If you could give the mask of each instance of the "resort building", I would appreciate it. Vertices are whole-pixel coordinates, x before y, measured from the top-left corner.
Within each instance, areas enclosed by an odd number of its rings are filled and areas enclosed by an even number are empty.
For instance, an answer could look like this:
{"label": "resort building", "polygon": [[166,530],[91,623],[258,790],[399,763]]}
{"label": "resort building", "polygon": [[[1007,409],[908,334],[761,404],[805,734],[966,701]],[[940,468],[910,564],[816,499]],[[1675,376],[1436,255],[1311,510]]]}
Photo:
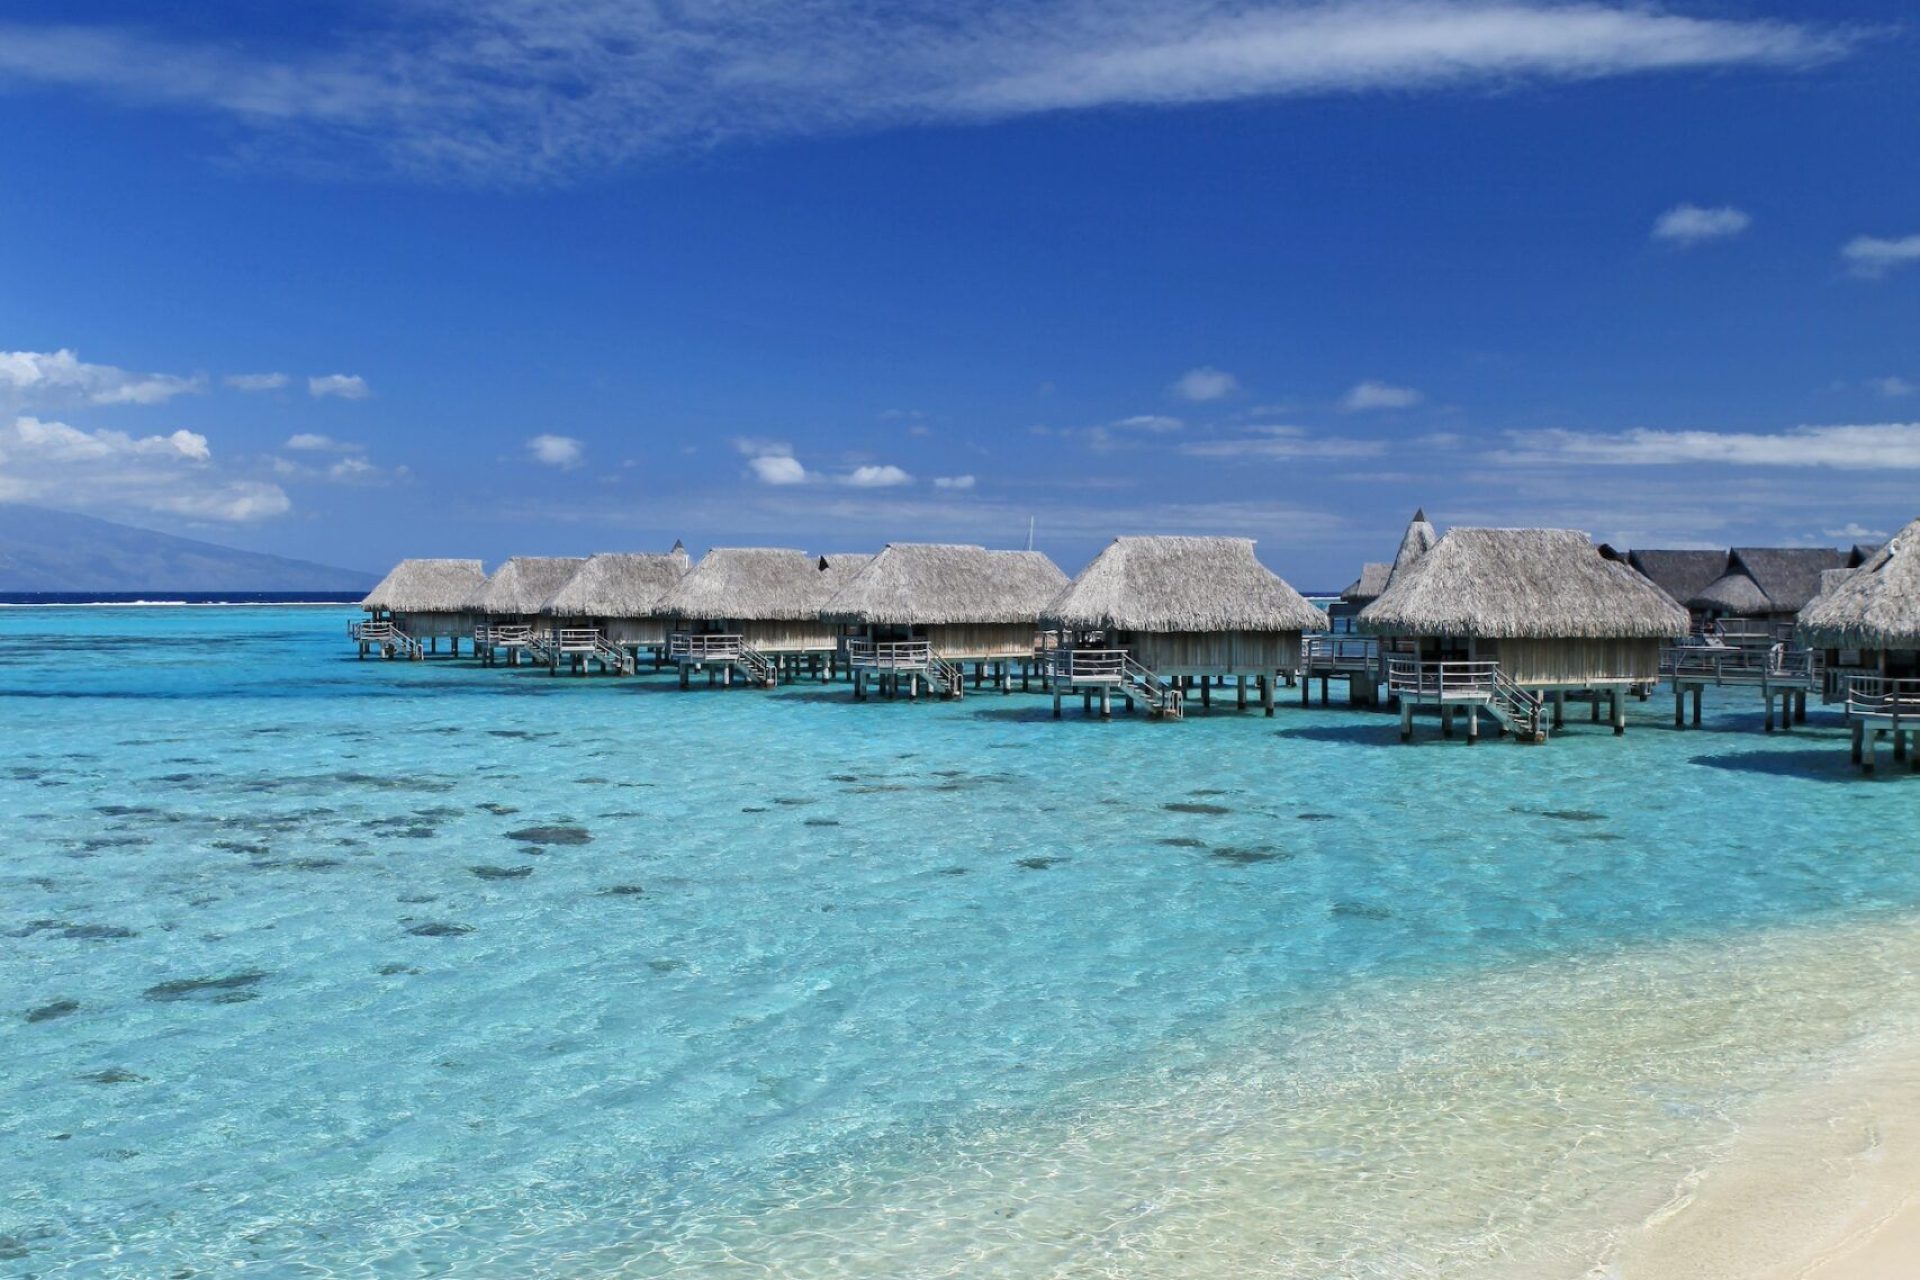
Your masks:
{"label": "resort building", "polygon": [[1455,712],[1466,711],[1468,740],[1476,739],[1481,712],[1525,741],[1544,740],[1546,707],[1551,706],[1553,728],[1562,724],[1568,695],[1590,698],[1597,721],[1603,696],[1609,701],[1614,732],[1624,733],[1624,693],[1658,680],[1661,645],[1688,633],[1687,613],[1643,576],[1604,556],[1580,531],[1455,528],[1394,577],[1387,591],[1359,615],[1358,626],[1391,647],[1387,685],[1400,704],[1402,739],[1410,738],[1415,705],[1437,707],[1444,732],[1450,735]]}
{"label": "resort building", "polygon": [[916,696],[922,682],[946,697],[963,693],[965,664],[972,663],[975,688],[991,677],[1003,692],[1008,691],[1013,668],[1020,667],[1024,687],[1036,662],[1039,614],[1067,583],[1066,575],[1045,555],[1030,551],[990,551],[980,546],[891,543],[858,570],[819,611],[822,621],[845,628],[844,650],[853,679],[855,700],[865,698],[869,679],[876,682],[883,693]]}
{"label": "resort building", "polygon": [[541,608],[586,563],[582,557],[521,557],[506,560],[467,601],[467,608],[477,619],[474,632],[476,651],[489,666],[503,653],[509,665],[519,665],[523,652],[540,662],[552,661],[544,646],[549,631],[548,620],[541,616]]}
{"label": "resort building", "polygon": [[666,625],[653,612],[666,592],[686,574],[690,562],[682,544],[665,554],[609,553],[594,554],[541,607],[551,638],[548,650],[554,670],[564,661],[583,674],[589,664],[598,664],[604,671],[633,674],[643,651],[652,653],[656,666],[664,659],[667,645]]}
{"label": "resort building", "polygon": [[710,679],[730,684],[736,671],[755,684],[772,687],[783,673],[833,674],[841,629],[819,618],[821,607],[873,557],[865,555],[811,555],[800,550],[769,548],[713,548],[659,599],[653,615],[667,623],[668,657],[679,666],[682,687],[688,687],[691,672],[705,669]]}
{"label": "resort building", "polygon": [[1720,550],[1654,549],[1629,551],[1622,556],[1603,545],[1602,554],[1619,559],[1651,581],[1682,607],[1716,581],[1728,570],[1728,552]]}
{"label": "resort building", "polygon": [[1909,751],[1909,734],[1920,727],[1920,520],[1916,520],[1807,607],[1797,623],[1800,642],[1822,653],[1831,679],[1845,700],[1853,731],[1853,758],[1871,771],[1875,745],[1881,732],[1891,733],[1895,760],[1907,759],[1920,767],[1920,754]]}
{"label": "resort building", "polygon": [[482,561],[471,559],[406,559],[394,567],[360,603],[368,618],[353,624],[350,632],[362,658],[375,651],[389,657],[419,658],[439,651],[440,641],[447,640],[449,654],[458,656],[460,638],[471,631],[475,616],[467,610],[467,602],[487,581]]}
{"label": "resort building", "polygon": [[1798,614],[1819,592],[1822,572],[1847,567],[1850,553],[1828,548],[1733,548],[1719,577],[1684,600],[1690,610],[1730,642],[1766,646],[1791,638]]}
{"label": "resort building", "polygon": [[1118,693],[1130,708],[1137,696],[1153,714],[1179,718],[1197,681],[1201,705],[1210,708],[1213,690],[1228,676],[1234,678],[1238,707],[1246,707],[1249,681],[1257,682],[1263,707],[1272,715],[1275,681],[1297,669],[1303,633],[1323,629],[1326,616],[1256,558],[1253,541],[1245,538],[1145,536],[1117,538],[1043,610],[1042,624],[1059,632],[1050,667],[1055,717],[1060,715],[1062,694],[1079,692],[1088,711],[1097,696],[1102,716],[1110,714],[1112,696]]}

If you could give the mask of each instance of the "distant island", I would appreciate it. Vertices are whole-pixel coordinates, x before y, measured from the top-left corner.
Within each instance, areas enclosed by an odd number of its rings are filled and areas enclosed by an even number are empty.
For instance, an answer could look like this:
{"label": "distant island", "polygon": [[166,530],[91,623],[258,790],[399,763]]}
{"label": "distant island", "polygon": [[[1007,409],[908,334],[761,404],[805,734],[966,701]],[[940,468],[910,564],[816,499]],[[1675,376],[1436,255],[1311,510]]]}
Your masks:
{"label": "distant island", "polygon": [[65,512],[18,504],[0,504],[0,593],[98,593],[109,596],[130,593],[363,593],[377,582],[378,574],[236,549]]}

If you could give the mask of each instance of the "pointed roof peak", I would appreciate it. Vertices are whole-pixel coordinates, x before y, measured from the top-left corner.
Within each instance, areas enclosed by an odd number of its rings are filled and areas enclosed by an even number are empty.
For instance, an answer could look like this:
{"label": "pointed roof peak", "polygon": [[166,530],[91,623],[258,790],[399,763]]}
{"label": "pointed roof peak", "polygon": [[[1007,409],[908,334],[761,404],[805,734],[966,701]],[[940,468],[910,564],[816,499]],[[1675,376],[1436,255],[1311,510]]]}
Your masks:
{"label": "pointed roof peak", "polygon": [[1412,518],[1411,523],[1427,523],[1428,519],[1423,506],[1418,508]]}

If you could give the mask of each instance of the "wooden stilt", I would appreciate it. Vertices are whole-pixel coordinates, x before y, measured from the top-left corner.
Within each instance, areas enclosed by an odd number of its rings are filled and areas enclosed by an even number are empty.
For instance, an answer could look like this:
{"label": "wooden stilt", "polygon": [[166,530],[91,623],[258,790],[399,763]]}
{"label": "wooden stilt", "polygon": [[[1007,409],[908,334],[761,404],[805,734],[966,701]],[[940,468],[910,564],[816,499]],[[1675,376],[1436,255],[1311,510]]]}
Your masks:
{"label": "wooden stilt", "polygon": [[1052,715],[1055,720],[1062,718],[1062,692],[1059,686],[1055,685],[1052,694]]}
{"label": "wooden stilt", "polygon": [[1467,721],[1467,740],[1470,745],[1476,745],[1479,739],[1479,706],[1470,704],[1465,709]]}
{"label": "wooden stilt", "polygon": [[1235,676],[1236,696],[1236,709],[1243,712],[1247,709],[1248,702],[1247,681],[1246,675],[1240,674]]}
{"label": "wooden stilt", "polygon": [[1453,735],[1454,708],[1450,705],[1442,703],[1440,711],[1443,738],[1451,739]]}
{"label": "wooden stilt", "polygon": [[1412,718],[1413,706],[1412,702],[1402,698],[1400,708],[1400,738],[1403,743],[1410,741],[1412,734]]}
{"label": "wooden stilt", "polygon": [[1262,674],[1259,678],[1260,692],[1263,709],[1265,716],[1270,717],[1274,715],[1275,703],[1275,689],[1276,679],[1270,674]]}
{"label": "wooden stilt", "polygon": [[1626,728],[1625,705],[1621,690],[1616,689],[1611,692],[1611,716],[1614,736],[1623,736]]}
{"label": "wooden stilt", "polygon": [[1852,734],[1850,758],[1852,763],[1858,765],[1863,763],[1865,722],[1860,720],[1854,720],[1851,727]]}
{"label": "wooden stilt", "polygon": [[1100,689],[1100,718],[1105,719],[1111,718],[1110,693],[1110,686],[1103,684]]}
{"label": "wooden stilt", "polygon": [[1691,722],[1694,727],[1699,727],[1702,723],[1703,685],[1695,684],[1692,689],[1692,701]]}
{"label": "wooden stilt", "polygon": [[1683,730],[1685,726],[1685,690],[1676,684],[1674,692],[1674,728]]}

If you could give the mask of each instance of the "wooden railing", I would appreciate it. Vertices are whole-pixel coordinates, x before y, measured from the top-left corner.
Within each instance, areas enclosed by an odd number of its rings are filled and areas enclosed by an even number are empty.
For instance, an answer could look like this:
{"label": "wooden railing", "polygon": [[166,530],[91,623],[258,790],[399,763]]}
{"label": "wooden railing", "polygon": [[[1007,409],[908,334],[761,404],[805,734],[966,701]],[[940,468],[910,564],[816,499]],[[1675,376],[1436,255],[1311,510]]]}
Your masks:
{"label": "wooden railing", "polygon": [[1416,701],[1458,701],[1487,700],[1492,697],[1499,672],[1497,663],[1492,661],[1425,661],[1417,659],[1396,658],[1389,661],[1388,684],[1390,694]]}
{"label": "wooden railing", "polygon": [[597,628],[562,627],[553,631],[553,646],[560,654],[595,654],[601,645],[601,631]]}
{"label": "wooden railing", "polygon": [[1302,667],[1308,673],[1327,671],[1366,671],[1377,667],[1380,655],[1380,641],[1374,637],[1349,634],[1322,634],[1303,636]]}
{"label": "wooden railing", "polygon": [[1820,651],[1796,648],[1777,643],[1767,647],[1694,644],[1665,647],[1660,652],[1660,670],[1662,677],[1671,680],[1711,680],[1717,683],[1740,683],[1815,684],[1823,670],[1825,657]]}
{"label": "wooden railing", "polygon": [[861,639],[849,639],[846,646],[849,664],[857,668],[892,671],[920,671],[930,669],[936,660],[930,642],[922,640],[890,641],[873,641]]}
{"label": "wooden railing", "polygon": [[1847,711],[1850,716],[1891,720],[1897,727],[1902,720],[1911,720],[1920,728],[1920,679],[1871,676],[1854,676],[1848,682]]}
{"label": "wooden railing", "polygon": [[1155,713],[1174,719],[1182,718],[1183,700],[1181,691],[1173,682],[1138,663],[1123,649],[1056,649],[1049,652],[1048,663],[1050,676],[1056,683],[1069,686],[1112,685],[1139,695]]}
{"label": "wooden railing", "polygon": [[738,661],[745,647],[743,636],[737,634],[695,633],[675,632],[669,638],[668,653],[670,659],[679,662],[703,662],[732,663]]}
{"label": "wooden railing", "polygon": [[368,619],[349,623],[349,635],[356,643],[373,646],[385,652],[411,658],[424,657],[424,649],[420,642],[389,620]]}

